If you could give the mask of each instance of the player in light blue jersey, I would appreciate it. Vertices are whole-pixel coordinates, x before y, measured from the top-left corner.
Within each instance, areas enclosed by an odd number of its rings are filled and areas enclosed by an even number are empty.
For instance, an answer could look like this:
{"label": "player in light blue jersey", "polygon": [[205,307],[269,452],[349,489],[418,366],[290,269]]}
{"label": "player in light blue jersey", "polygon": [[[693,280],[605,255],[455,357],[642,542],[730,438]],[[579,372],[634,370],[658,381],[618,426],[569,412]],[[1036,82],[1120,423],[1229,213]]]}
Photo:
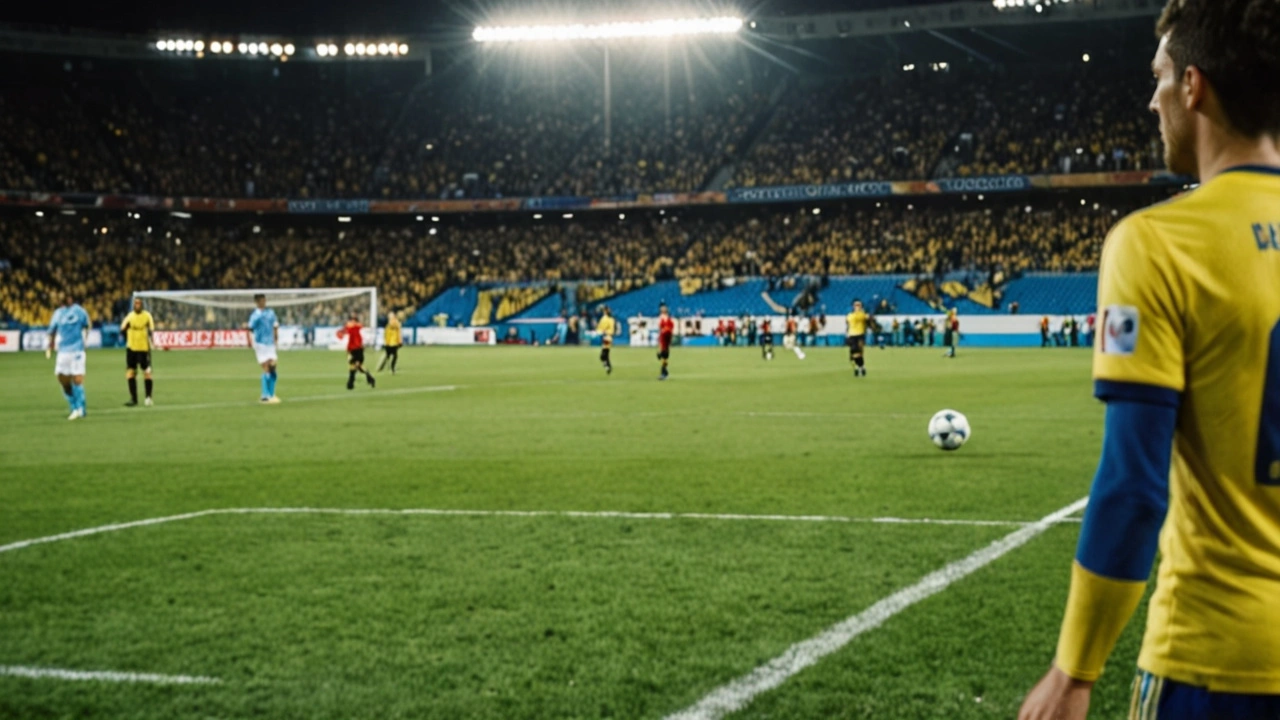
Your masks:
{"label": "player in light blue jersey", "polygon": [[86,413],[85,394],[83,385],[86,365],[85,346],[91,323],[88,313],[68,294],[65,298],[63,306],[55,310],[48,331],[49,338],[46,357],[51,357],[56,349],[56,363],[55,372],[71,411],[69,421],[84,417]]}
{"label": "player in light blue jersey", "polygon": [[278,320],[274,310],[266,308],[266,296],[260,293],[253,296],[257,307],[251,314],[248,324],[256,357],[263,370],[261,381],[261,402],[271,404],[280,403],[279,399],[276,395],[277,367]]}

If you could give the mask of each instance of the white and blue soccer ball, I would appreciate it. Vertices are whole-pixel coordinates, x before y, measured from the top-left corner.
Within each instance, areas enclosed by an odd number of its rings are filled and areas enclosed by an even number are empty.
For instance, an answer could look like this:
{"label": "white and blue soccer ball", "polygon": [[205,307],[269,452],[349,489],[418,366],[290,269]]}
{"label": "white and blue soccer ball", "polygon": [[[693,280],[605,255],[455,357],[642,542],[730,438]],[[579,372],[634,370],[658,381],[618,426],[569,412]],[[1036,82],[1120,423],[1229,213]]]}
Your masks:
{"label": "white and blue soccer ball", "polygon": [[936,446],[945,451],[953,451],[958,449],[966,443],[971,435],[970,425],[965,415],[955,410],[945,409],[936,413],[931,419],[928,426],[929,437]]}

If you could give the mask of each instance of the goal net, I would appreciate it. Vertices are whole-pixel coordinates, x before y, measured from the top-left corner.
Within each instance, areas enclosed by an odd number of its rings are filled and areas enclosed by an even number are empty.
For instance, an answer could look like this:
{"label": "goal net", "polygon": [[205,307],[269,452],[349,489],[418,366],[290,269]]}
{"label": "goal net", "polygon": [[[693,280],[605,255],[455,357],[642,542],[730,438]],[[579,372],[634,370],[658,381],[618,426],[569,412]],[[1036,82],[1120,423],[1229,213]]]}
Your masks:
{"label": "goal net", "polygon": [[162,348],[244,347],[250,344],[246,324],[255,307],[254,295],[265,294],[267,307],[275,311],[279,324],[279,342],[281,349],[343,347],[335,335],[353,313],[365,327],[364,338],[367,347],[377,346],[377,289],[372,287],[354,288],[278,289],[156,291],[142,291],[133,293],[153,315],[156,326],[155,345]]}

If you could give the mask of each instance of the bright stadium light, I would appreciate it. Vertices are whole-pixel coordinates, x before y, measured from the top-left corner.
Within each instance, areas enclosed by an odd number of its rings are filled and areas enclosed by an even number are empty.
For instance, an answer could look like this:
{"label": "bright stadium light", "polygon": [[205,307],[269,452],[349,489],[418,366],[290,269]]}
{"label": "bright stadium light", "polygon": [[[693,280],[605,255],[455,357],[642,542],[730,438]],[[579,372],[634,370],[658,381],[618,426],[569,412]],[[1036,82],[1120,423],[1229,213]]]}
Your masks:
{"label": "bright stadium light", "polygon": [[240,42],[237,47],[239,53],[243,54],[248,51],[248,47],[245,42]]}
{"label": "bright stadium light", "polygon": [[296,47],[291,43],[289,43],[284,46],[285,55],[290,56],[294,55],[296,51]]}
{"label": "bright stadium light", "polygon": [[398,47],[399,54],[403,55],[407,55],[409,51],[409,45],[401,43]]}
{"label": "bright stadium light", "polygon": [[385,55],[389,53],[389,47],[387,43],[378,43],[378,53],[381,55]]}
{"label": "bright stadium light", "polygon": [[315,47],[316,53],[321,57],[326,57],[328,53],[328,46],[324,44],[320,44]]}
{"label": "bright stadium light", "polygon": [[328,47],[329,51],[329,55],[335,57],[338,55],[339,50],[337,46],[333,44],[329,44]]}
{"label": "bright stadium light", "polygon": [[270,46],[271,54],[278,56],[283,54],[283,46],[279,43],[275,43]]}
{"label": "bright stadium light", "polygon": [[268,54],[270,49],[266,41],[258,44],[259,53],[264,55]]}
{"label": "bright stadium light", "polygon": [[742,28],[743,19],[735,17],[718,17],[690,19],[667,19],[647,21],[594,24],[477,27],[473,32],[473,39],[478,42],[520,42],[594,40],[607,40],[631,38],[665,38],[683,36],[737,33]]}
{"label": "bright stadium light", "polygon": [[347,56],[354,54],[355,50],[355,46],[351,43],[347,43],[344,47],[344,51]]}
{"label": "bright stadium light", "polygon": [[164,51],[166,48],[166,42],[163,40],[158,40],[155,45],[157,50]]}
{"label": "bright stadium light", "polygon": [[364,56],[366,53],[366,46],[362,43],[358,43],[355,48],[355,51],[358,56]]}
{"label": "bright stadium light", "polygon": [[220,41],[215,41],[210,44],[209,48],[212,53],[216,54],[220,54],[222,50],[222,46]]}

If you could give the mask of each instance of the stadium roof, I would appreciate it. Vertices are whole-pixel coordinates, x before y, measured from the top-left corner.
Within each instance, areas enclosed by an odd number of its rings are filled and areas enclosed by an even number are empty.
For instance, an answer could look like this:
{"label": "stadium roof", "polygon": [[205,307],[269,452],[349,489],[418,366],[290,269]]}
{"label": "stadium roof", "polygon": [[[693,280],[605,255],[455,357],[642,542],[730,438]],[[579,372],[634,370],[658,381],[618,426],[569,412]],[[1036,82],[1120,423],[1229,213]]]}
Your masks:
{"label": "stadium roof", "polygon": [[[549,0],[542,2],[475,0],[373,0],[312,0],[304,5],[288,3],[265,3],[260,0],[134,0],[129,3],[104,3],[99,0],[67,0],[61,3],[0,2],[0,22],[65,26],[115,32],[142,32],[176,29],[191,29],[211,32],[310,33],[353,32],[386,33],[417,33],[444,26],[468,27],[508,14],[526,18],[545,11],[562,17],[623,11],[633,14],[644,5],[622,0]],[[943,4],[949,0],[740,0],[736,2],[669,0],[651,3],[655,11],[679,10],[704,15],[735,9],[746,14],[775,16],[877,9],[893,7]]]}

